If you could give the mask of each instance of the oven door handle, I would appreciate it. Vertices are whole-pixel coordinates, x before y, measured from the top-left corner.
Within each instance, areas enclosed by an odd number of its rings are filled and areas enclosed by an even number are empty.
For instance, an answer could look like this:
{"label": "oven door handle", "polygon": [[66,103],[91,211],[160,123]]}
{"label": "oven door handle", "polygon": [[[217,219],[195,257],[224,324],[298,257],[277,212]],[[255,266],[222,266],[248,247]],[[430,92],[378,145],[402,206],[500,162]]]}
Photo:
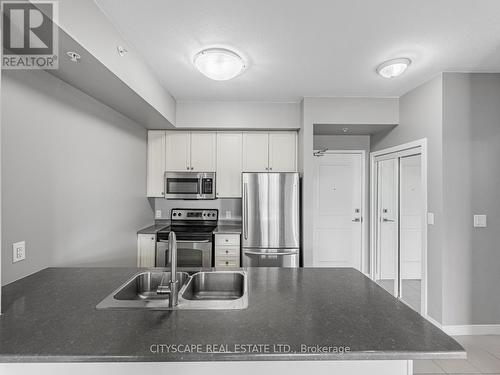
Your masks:
{"label": "oven door handle", "polygon": [[[209,240],[194,241],[188,240],[178,240],[175,242],[180,243],[207,243],[211,241]],[[159,240],[158,242],[164,243],[168,243],[168,240]]]}

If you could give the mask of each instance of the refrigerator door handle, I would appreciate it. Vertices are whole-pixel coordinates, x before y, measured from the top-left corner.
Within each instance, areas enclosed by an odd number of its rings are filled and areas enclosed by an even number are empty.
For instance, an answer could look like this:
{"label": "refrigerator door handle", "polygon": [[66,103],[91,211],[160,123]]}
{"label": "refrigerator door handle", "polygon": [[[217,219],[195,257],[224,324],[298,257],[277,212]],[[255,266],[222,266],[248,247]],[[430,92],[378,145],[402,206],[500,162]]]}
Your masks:
{"label": "refrigerator door handle", "polygon": [[247,187],[247,183],[243,183],[243,204],[244,216],[243,221],[244,227],[243,225],[243,230],[244,240],[248,239],[248,204]]}
{"label": "refrigerator door handle", "polygon": [[296,255],[297,253],[296,251],[292,252],[264,252],[248,251],[244,251],[244,254],[256,255],[263,256],[279,256],[292,255]]}

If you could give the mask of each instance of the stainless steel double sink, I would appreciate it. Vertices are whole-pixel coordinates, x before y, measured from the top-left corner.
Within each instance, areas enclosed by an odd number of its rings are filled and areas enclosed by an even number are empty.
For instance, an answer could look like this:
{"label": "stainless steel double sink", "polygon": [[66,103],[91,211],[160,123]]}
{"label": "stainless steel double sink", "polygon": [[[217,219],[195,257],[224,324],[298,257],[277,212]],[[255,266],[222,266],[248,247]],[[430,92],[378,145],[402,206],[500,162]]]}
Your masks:
{"label": "stainless steel double sink", "polygon": [[97,309],[139,309],[162,310],[229,309],[243,309],[248,307],[248,300],[247,275],[245,271],[207,271],[197,272],[191,275],[186,272],[178,272],[179,288],[178,305],[174,307],[169,307],[169,294],[157,293],[158,289],[163,280],[170,280],[170,272],[159,269],[155,269],[138,273],[109,295],[96,306]]}

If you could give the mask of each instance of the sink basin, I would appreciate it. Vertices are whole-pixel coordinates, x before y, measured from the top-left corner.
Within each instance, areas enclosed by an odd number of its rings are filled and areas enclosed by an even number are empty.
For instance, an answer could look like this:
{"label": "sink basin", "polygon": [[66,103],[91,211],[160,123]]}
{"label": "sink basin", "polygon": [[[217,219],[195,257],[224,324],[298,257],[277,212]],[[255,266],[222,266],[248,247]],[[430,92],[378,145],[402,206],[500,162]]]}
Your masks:
{"label": "sink basin", "polygon": [[192,310],[243,309],[248,307],[247,273],[243,271],[220,271],[198,272],[190,276],[187,272],[178,272],[179,288],[178,305],[174,307],[168,307],[169,295],[156,293],[163,279],[163,285],[167,285],[170,278],[170,272],[165,272],[160,269],[141,272],[135,275],[97,305],[96,309],[140,309],[163,310]]}
{"label": "sink basin", "polygon": [[242,297],[245,291],[244,284],[245,278],[244,274],[237,272],[201,272],[194,274],[183,292],[182,297],[187,300],[235,300]]}
{"label": "sink basin", "polygon": [[[161,310],[168,308],[169,294],[158,294],[157,290],[160,285],[163,277],[163,283],[167,285],[170,278],[171,273],[160,270],[152,270],[150,271],[140,272],[127,281],[116,290],[108,296],[95,307],[98,309],[133,309],[140,308],[157,309]],[[190,279],[188,273],[184,272],[177,272],[177,278],[179,281],[179,289]]]}
{"label": "sink basin", "polygon": [[[113,297],[117,300],[148,300],[167,299],[168,301],[169,295],[167,294],[158,294],[157,290],[163,278],[163,284],[167,286],[170,279],[171,272],[144,272],[137,275],[131,280],[123,286],[121,288]],[[179,281],[179,286],[182,286],[189,278],[188,274],[184,272],[177,272],[177,278]]]}

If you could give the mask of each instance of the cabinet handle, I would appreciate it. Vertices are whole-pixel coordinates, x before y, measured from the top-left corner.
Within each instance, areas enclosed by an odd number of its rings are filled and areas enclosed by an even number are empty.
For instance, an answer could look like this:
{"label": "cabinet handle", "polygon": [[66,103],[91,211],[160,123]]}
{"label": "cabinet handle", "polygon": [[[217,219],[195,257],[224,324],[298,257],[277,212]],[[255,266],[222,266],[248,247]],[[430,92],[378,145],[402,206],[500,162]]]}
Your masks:
{"label": "cabinet handle", "polygon": [[193,167],[189,168],[192,170],[195,168]]}
{"label": "cabinet handle", "polygon": [[189,166],[187,166],[187,170],[191,169],[189,167]]}
{"label": "cabinet handle", "polygon": [[272,170],[272,167],[270,167],[269,170]]}
{"label": "cabinet handle", "polygon": [[228,250],[226,250],[226,254],[230,253],[228,251]]}
{"label": "cabinet handle", "polygon": [[266,170],[269,170],[268,166],[267,168],[266,166]]}

